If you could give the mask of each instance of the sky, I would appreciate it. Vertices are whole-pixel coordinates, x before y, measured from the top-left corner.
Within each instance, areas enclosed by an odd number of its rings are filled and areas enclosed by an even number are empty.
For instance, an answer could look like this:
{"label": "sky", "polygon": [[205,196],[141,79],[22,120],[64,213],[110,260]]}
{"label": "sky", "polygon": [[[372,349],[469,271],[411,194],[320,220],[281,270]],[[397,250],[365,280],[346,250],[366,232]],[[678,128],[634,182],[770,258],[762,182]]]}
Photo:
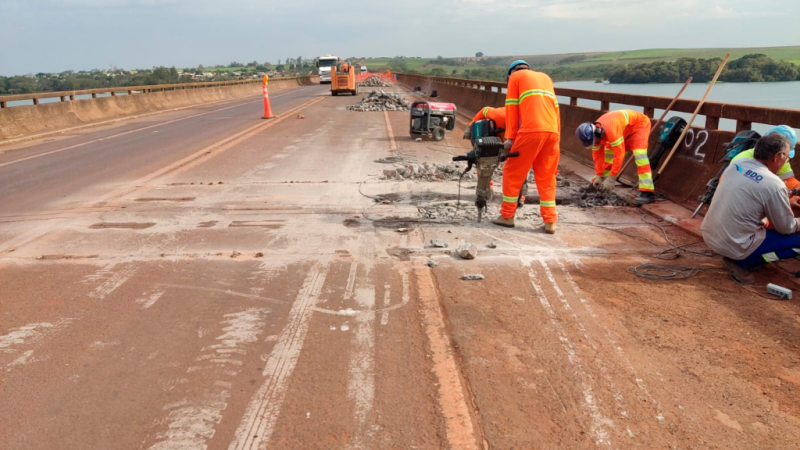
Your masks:
{"label": "sky", "polygon": [[487,55],[518,55],[646,49],[651,48],[748,47],[800,45],[800,0],[553,0],[414,0],[375,2],[344,0],[0,0],[0,76],[70,70],[108,69],[113,66],[127,70],[165,65],[179,68],[253,61],[274,63],[290,58],[309,58],[331,53],[343,57],[441,56],[450,57],[474,55],[478,50]]}

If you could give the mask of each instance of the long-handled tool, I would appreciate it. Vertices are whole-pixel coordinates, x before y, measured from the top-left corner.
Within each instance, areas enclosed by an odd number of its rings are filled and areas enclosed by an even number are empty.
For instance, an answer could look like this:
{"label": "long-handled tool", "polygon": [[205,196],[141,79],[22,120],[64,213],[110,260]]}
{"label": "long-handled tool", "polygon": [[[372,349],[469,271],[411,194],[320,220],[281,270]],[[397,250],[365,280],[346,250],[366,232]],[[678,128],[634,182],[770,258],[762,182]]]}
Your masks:
{"label": "long-handled tool", "polygon": [[704,95],[698,104],[690,120],[689,121],[664,162],[659,169],[654,179],[655,182],[661,175],[679,146],[682,142],[685,136],[699,112],[713,87],[724,68],[730,57],[729,52],[723,60],[708,87]]}
{"label": "long-handled tool", "polygon": [[[659,129],[659,126],[669,112],[685,90],[692,81],[693,77],[689,77],[685,83],[667,107],[659,118],[656,123],[651,130],[651,133]],[[634,159],[633,155],[632,154],[622,167],[620,171],[615,179],[618,181],[621,175]]]}

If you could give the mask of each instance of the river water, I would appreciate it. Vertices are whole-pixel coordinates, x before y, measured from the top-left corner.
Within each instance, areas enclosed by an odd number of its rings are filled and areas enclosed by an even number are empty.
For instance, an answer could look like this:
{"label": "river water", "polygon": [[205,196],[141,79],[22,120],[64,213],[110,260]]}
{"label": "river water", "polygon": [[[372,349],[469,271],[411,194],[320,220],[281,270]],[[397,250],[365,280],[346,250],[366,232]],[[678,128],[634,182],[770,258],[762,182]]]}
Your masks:
{"label": "river water", "polygon": [[[706,100],[710,102],[728,103],[789,109],[800,109],[800,81],[791,82],[745,83],[716,83]],[[556,87],[609,92],[659,96],[672,98],[678,93],[683,84],[620,84],[598,83],[590,81],[555,82]],[[708,83],[691,83],[680,98],[700,100],[708,87]],[[722,119],[720,123],[720,129],[735,131],[735,121]],[[626,105],[612,104],[610,106],[611,110],[625,109],[633,109],[641,112],[643,108]],[[579,106],[599,108],[599,102],[579,99]],[[753,129],[760,132],[766,131],[771,126],[760,124],[753,124]],[[687,120],[691,117],[691,113],[670,113],[668,117],[675,115],[681,116]],[[705,121],[704,117],[700,116],[695,121],[696,125],[703,126]],[[568,103],[569,98],[559,97],[559,102]],[[659,117],[663,110],[656,110],[656,117]]]}

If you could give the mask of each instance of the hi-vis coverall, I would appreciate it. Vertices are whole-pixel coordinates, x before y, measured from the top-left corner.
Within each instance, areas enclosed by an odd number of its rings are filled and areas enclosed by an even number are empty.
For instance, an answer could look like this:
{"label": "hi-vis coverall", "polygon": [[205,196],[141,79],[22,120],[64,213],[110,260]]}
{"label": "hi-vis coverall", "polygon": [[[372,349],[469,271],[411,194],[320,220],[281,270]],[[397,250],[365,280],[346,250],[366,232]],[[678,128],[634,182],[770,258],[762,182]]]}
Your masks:
{"label": "hi-vis coverall", "polygon": [[[470,126],[477,121],[487,119],[494,121],[496,128],[501,129],[506,129],[506,108],[504,107],[498,108],[486,107],[477,113],[469,124]],[[501,140],[505,142],[505,134],[504,132],[497,135]]]}
{"label": "hi-vis coverall", "polygon": [[503,175],[503,202],[501,208],[501,217],[510,218],[515,215],[520,190],[527,177],[529,170],[533,168],[537,188],[540,198],[540,213],[545,223],[555,223],[557,219],[555,199],[556,189],[556,176],[560,154],[560,125],[559,108],[552,81],[546,74],[529,70],[521,70],[511,74],[508,82],[506,101],[506,138],[514,141],[511,152],[518,152],[520,156],[508,159],[505,163]]}
{"label": "hi-vis coverall", "polygon": [[638,186],[641,192],[654,192],[654,185],[651,168],[647,154],[648,141],[651,127],[650,118],[641,113],[630,110],[619,110],[609,112],[601,116],[597,121],[603,128],[605,132],[603,137],[592,148],[592,154],[594,162],[596,177],[616,177],[622,167],[626,148],[632,150],[637,169],[639,181]]}
{"label": "hi-vis coverall", "polygon": [[[800,181],[795,177],[789,159],[781,168],[777,171],[777,176],[783,181],[789,191],[790,190],[800,188]],[[749,158],[754,159],[754,149],[750,149],[742,152],[733,158],[732,162],[745,158]]]}

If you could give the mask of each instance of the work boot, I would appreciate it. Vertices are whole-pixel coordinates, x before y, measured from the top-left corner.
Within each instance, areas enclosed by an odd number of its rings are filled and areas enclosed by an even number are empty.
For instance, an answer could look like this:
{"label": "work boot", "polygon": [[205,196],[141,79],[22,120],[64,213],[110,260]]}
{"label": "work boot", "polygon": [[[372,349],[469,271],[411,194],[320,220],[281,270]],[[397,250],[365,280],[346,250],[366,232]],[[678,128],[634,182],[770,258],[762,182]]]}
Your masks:
{"label": "work boot", "polygon": [[556,232],[557,227],[555,222],[551,223],[546,223],[544,224],[545,232],[548,234],[555,234]]}
{"label": "work boot", "polygon": [[723,268],[727,270],[731,277],[737,282],[744,285],[749,285],[754,283],[755,278],[750,271],[742,268],[734,261],[726,257],[723,257]]}
{"label": "work boot", "polygon": [[492,223],[500,226],[510,228],[514,228],[515,226],[514,217],[509,218],[505,218],[500,215],[492,221]]}
{"label": "work boot", "polygon": [[653,192],[651,192],[641,191],[639,195],[639,196],[634,199],[634,203],[638,205],[643,205],[651,203],[655,200],[655,196]]}

